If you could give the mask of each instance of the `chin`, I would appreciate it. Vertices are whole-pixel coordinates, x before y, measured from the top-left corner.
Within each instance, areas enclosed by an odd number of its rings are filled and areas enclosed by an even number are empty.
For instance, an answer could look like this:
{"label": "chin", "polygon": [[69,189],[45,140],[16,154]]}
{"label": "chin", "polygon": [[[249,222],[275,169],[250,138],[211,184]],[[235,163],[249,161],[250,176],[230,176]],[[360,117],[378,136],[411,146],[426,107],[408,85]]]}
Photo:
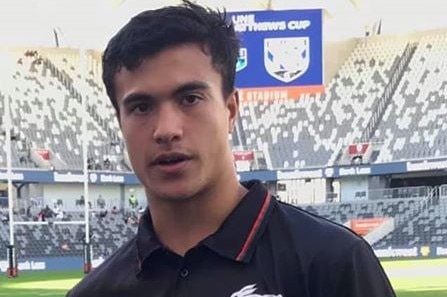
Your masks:
{"label": "chin", "polygon": [[177,202],[186,201],[190,199],[196,195],[199,191],[194,190],[194,187],[190,184],[185,185],[173,183],[168,184],[161,186],[159,185],[151,189],[152,196],[157,200]]}
{"label": "chin", "polygon": [[194,195],[192,192],[184,191],[161,191],[156,194],[156,199],[167,202],[182,202],[186,201],[191,200]]}
{"label": "chin", "polygon": [[147,180],[145,184],[146,191],[154,198],[158,200],[167,201],[178,201],[178,202],[190,200],[196,196],[200,193],[206,191],[207,185],[209,181],[207,179],[199,178],[198,175],[194,176],[190,175],[186,175],[179,178],[169,179],[161,178],[157,176]]}

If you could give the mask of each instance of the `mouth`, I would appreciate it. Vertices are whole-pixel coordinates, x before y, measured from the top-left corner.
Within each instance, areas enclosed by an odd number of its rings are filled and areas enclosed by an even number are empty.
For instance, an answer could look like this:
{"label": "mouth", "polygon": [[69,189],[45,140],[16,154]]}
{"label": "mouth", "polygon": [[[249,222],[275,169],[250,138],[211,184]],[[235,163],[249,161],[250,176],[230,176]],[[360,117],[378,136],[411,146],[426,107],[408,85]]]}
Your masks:
{"label": "mouth", "polygon": [[181,162],[186,161],[191,159],[191,157],[185,154],[181,153],[165,153],[167,154],[162,154],[153,160],[152,165],[159,165],[163,166],[168,165],[173,165]]}
{"label": "mouth", "polygon": [[154,161],[150,164],[161,170],[165,173],[175,173],[183,169],[192,158],[191,156],[181,153],[166,153],[160,155],[154,159]]}

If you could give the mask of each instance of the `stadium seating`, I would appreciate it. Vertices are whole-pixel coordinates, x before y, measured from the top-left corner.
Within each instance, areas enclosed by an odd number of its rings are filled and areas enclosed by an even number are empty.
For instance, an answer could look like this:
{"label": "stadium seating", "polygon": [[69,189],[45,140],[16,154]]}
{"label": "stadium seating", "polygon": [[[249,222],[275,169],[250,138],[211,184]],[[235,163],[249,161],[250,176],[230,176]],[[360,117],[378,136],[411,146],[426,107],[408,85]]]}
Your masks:
{"label": "stadium seating", "polygon": [[447,74],[445,58],[447,54],[447,35],[432,35],[422,38],[393,98],[389,107],[386,111],[372,141],[383,143],[377,162],[381,162],[447,156],[447,123],[446,119],[447,101]]}
{"label": "stadium seating", "polygon": [[[283,98],[275,100],[247,100],[242,102],[240,111],[241,116],[232,140],[240,147],[263,152],[268,164],[275,168],[297,168],[332,165],[346,145],[356,142],[360,139],[408,43],[405,39],[361,40],[322,94],[304,94],[299,98]],[[33,56],[15,53],[14,58],[18,61],[17,70],[13,75],[16,85],[9,95],[2,90],[0,96],[10,95],[14,123],[22,141],[13,144],[22,152],[36,148],[49,148],[57,162],[55,168],[82,168],[81,99],[87,99],[88,154],[97,169],[104,169],[104,162],[107,158],[111,164],[106,169],[121,171],[129,169],[123,161],[124,146],[114,111],[102,85],[100,55],[93,51],[85,51],[85,59],[81,59],[79,50],[40,50]],[[372,141],[383,143],[376,162],[442,156],[447,155],[447,125],[441,113],[446,108],[443,57],[446,52],[445,35],[433,35],[422,38],[374,135]],[[14,156],[14,163],[24,167],[36,167],[23,152],[21,156]],[[0,164],[6,162],[3,150],[0,155]],[[19,124],[20,113],[25,120]]]}
{"label": "stadium seating", "polygon": [[[374,244],[374,248],[395,247],[432,244],[447,244],[447,184],[439,188],[439,194],[434,196],[429,195],[421,196],[425,192],[420,189],[410,188],[390,189],[388,198],[373,200],[298,205],[305,210],[314,213],[341,224],[345,224],[352,219],[383,218],[389,217],[394,218],[396,229]],[[15,227],[15,238],[18,248],[18,256],[22,258],[28,257],[81,256],[83,252],[83,241],[85,237],[85,229],[83,225],[68,223],[72,221],[84,221],[84,213],[80,211],[69,211],[63,220],[48,219],[46,223],[39,223],[39,225],[20,225]],[[120,246],[135,234],[138,214],[133,210],[125,210],[124,214],[120,212],[115,214],[109,212],[102,217],[99,210],[91,211],[91,240],[95,256],[108,256]],[[7,223],[0,223],[0,243],[6,245],[9,240],[9,227]],[[16,215],[15,220],[20,221],[30,221],[25,215]],[[0,255],[0,259],[4,259],[4,255]]]}
{"label": "stadium seating", "polygon": [[[11,92],[11,109],[13,125],[18,129],[28,149],[48,149],[51,153],[52,162],[55,169],[82,169],[82,142],[84,138],[88,141],[88,157],[94,160],[93,169],[122,170],[122,147],[110,141],[110,136],[91,115],[87,112],[87,135],[83,137],[81,131],[83,109],[79,98],[75,98],[72,94],[51,69],[44,59],[39,56],[21,56],[16,71],[13,76],[16,85]],[[106,157],[109,161],[111,166],[105,166]]]}
{"label": "stadium seating", "polygon": [[[24,136],[23,132],[19,130],[14,126],[11,130],[11,155],[12,167],[25,168],[32,168],[36,166],[30,159],[28,155],[26,138]],[[7,167],[6,148],[6,120],[3,119],[4,111],[5,113],[4,106],[6,99],[4,94],[0,90],[0,114],[2,119],[0,122],[0,149],[0,168],[4,168]]]}
{"label": "stadium seating", "polygon": [[333,80],[329,84],[326,93],[314,95],[306,94],[298,98],[287,98],[274,101],[247,101],[242,104],[241,113],[241,119],[246,141],[245,146],[262,150],[268,143],[268,154],[274,168],[295,168],[331,165],[342,147],[360,138],[372,114],[374,108],[382,94],[407,43],[401,40],[387,40],[383,42],[373,42],[363,41],[359,43]]}
{"label": "stadium seating", "polygon": [[[406,198],[392,198],[376,200],[359,201],[305,205],[300,205],[304,210],[314,213],[341,224],[346,224],[350,219],[382,218],[387,217],[394,218],[396,228],[390,233],[372,246],[378,249],[392,247],[398,248],[419,245],[437,245],[442,246],[447,244],[447,185],[439,187],[439,193],[435,195],[428,193],[426,197],[418,197],[417,193],[410,188],[395,189],[388,192],[398,196],[406,196]],[[417,190],[420,194],[424,191]]]}
{"label": "stadium seating", "polygon": [[[33,225],[19,225],[15,227],[15,239],[19,258],[48,257],[75,256],[82,256],[85,239],[85,225],[73,224],[68,223],[71,221],[80,221],[84,219],[83,212],[69,212],[64,220],[48,219],[47,222],[40,222]],[[109,212],[105,217],[101,217],[98,213],[92,213],[91,221],[90,240],[93,252],[95,257],[103,256],[104,257],[112,253],[125,242],[129,240],[136,232],[136,220],[132,221],[128,219],[132,215],[129,213],[123,214],[121,213],[113,214]],[[0,223],[0,244],[5,245],[9,242],[9,225]],[[19,221],[27,221],[28,219],[24,216],[15,218]],[[5,258],[6,255],[0,254],[0,260]]]}
{"label": "stadium seating", "polygon": [[377,218],[384,218],[389,217],[399,221],[405,219],[410,214],[415,213],[420,210],[423,202],[423,199],[385,199],[374,201],[358,201],[347,203],[328,203],[312,205],[308,205],[300,206],[305,210],[322,216],[332,221],[342,224],[344,224],[352,219]]}
{"label": "stadium seating", "polygon": [[402,247],[418,245],[445,245],[447,242],[447,198],[433,199],[430,204],[425,205],[414,217],[401,226],[397,228],[374,245],[375,248],[391,247]]}
{"label": "stadium seating", "polygon": [[[121,134],[115,112],[107,95],[101,79],[101,64],[98,53],[91,51],[85,53],[85,60],[81,59],[79,51],[74,51],[69,54],[66,53],[52,52],[45,55],[48,63],[56,72],[61,71],[65,74],[67,79],[71,82],[73,90],[77,91],[82,93],[91,108],[90,112],[98,116],[98,118],[103,128],[119,135]],[[82,63],[85,63],[85,70],[81,71]]]}
{"label": "stadium seating", "polygon": [[[0,91],[0,168],[6,167],[6,136],[3,116],[6,95],[10,99],[13,127],[11,132],[12,167],[35,168],[40,166],[30,157],[34,149],[49,149],[54,169],[82,169],[82,140],[87,139],[90,169],[121,171],[130,170],[123,160],[124,147],[115,114],[102,86],[99,53],[92,51],[85,52],[85,70],[81,65],[82,58],[77,50],[57,49],[44,49],[34,52],[12,51],[9,58],[16,62],[16,70],[10,75],[14,86]],[[283,98],[272,100],[246,100],[241,102],[240,119],[232,136],[232,143],[240,147],[263,153],[272,168],[300,168],[333,165],[344,148],[360,139],[409,41],[404,39],[361,39],[322,94],[304,94],[299,98]],[[447,38],[446,33],[424,36],[416,43],[417,47],[370,141],[382,145],[371,162],[384,162],[417,159],[424,159],[447,156],[447,72],[446,68]],[[369,199],[355,201],[300,205],[303,209],[342,224],[352,219],[382,217],[393,217],[396,221],[396,229],[374,244],[374,248],[437,244],[447,244],[447,185],[440,187],[437,195],[420,192],[407,188],[368,193]],[[48,224],[16,226],[16,235],[19,257],[82,256],[85,230],[82,225],[69,224],[69,221],[81,221],[85,218],[82,210],[68,210],[61,224],[52,218]],[[92,211],[91,238],[95,255],[109,255],[136,232],[135,214],[128,213],[108,214],[102,218],[97,209]],[[0,246],[6,245],[9,241],[8,224],[0,222]],[[83,110],[82,99],[87,99],[87,137],[83,137],[81,131]],[[34,221],[22,213],[15,216],[18,221]],[[7,256],[1,252],[0,260]],[[296,190],[290,195],[300,195]],[[107,158],[111,165],[104,165]]]}

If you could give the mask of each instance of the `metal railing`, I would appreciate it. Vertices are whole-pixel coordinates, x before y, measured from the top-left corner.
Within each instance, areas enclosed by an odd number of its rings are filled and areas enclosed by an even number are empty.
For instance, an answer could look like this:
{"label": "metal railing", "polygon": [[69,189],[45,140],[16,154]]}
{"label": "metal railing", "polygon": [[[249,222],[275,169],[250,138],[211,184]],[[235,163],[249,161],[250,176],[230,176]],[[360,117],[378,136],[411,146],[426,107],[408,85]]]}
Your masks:
{"label": "metal railing", "polygon": [[[350,198],[349,202],[361,201],[374,200],[399,199],[428,197],[431,192],[430,187],[426,186],[419,186],[417,187],[409,187],[391,188],[373,189],[365,191],[359,191],[355,193],[355,196]],[[340,194],[330,192],[326,194],[326,202],[333,202],[340,201]],[[443,194],[447,195],[447,185],[445,185],[445,193]]]}
{"label": "metal railing", "polygon": [[439,188],[439,194],[440,198],[447,198],[447,184],[443,185],[442,184]]}
{"label": "metal railing", "polygon": [[375,131],[380,121],[396,90],[405,70],[415,51],[417,46],[416,44],[411,44],[409,43],[405,49],[400,59],[399,59],[397,67],[395,67],[394,71],[392,70],[391,78],[385,89],[383,94],[374,108],[373,107],[374,112],[362,134],[361,141],[366,142],[371,138]]}
{"label": "metal railing", "polygon": [[418,187],[408,187],[394,188],[372,189],[367,192],[369,200],[388,199],[416,198],[424,197],[428,196],[430,192],[430,188],[427,186],[420,186]]}

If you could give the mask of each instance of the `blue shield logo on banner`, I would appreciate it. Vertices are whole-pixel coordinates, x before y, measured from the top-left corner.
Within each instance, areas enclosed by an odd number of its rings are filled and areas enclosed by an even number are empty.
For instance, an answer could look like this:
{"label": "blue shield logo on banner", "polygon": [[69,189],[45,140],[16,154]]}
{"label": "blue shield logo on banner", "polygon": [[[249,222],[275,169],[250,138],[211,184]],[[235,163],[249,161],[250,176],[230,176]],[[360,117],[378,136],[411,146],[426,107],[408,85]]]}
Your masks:
{"label": "blue shield logo on banner", "polygon": [[236,65],[236,72],[240,71],[247,67],[248,63],[248,61],[247,48],[240,48],[239,53],[239,54]]}
{"label": "blue shield logo on banner", "polygon": [[283,82],[288,83],[296,79],[305,73],[309,67],[310,57],[309,37],[288,37],[286,38],[270,38],[264,39],[264,64],[267,71],[271,76]]}

